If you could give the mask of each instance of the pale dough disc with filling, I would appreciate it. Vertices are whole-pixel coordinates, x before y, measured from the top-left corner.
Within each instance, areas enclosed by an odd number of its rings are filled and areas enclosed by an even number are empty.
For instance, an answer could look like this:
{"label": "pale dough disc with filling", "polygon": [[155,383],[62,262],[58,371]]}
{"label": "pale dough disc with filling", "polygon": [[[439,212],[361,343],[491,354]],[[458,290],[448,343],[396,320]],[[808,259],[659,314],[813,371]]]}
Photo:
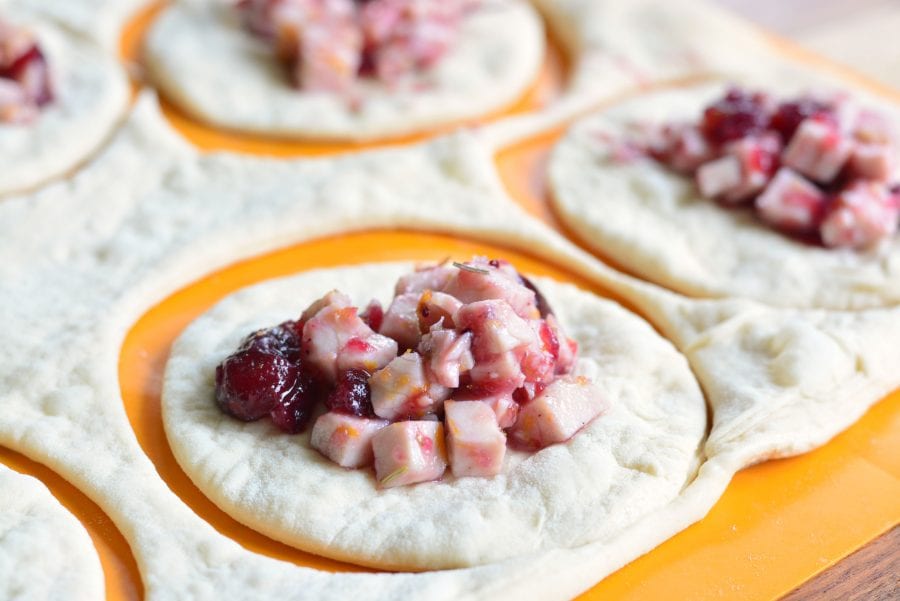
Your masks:
{"label": "pale dough disc with filling", "polygon": [[70,30],[16,9],[18,3],[11,3],[2,9],[4,17],[14,24],[23,26],[33,31],[47,59],[52,77],[55,99],[42,109],[38,118],[27,124],[0,124],[0,195],[21,191],[39,186],[48,180],[65,174],[89,158],[110,135],[126,111],[129,101],[128,81],[124,71],[114,58],[96,43]]}
{"label": "pale dough disc with filling", "polygon": [[[615,159],[615,149],[625,141],[637,139],[639,125],[700,119],[703,108],[725,92],[721,83],[642,95],[577,123],[555,148],[548,171],[553,204],[561,220],[587,245],[639,276],[690,296],[714,297],[739,296],[780,306],[851,309],[889,305],[900,302],[900,237],[896,237],[876,252],[829,249],[800,242],[767,226],[748,209],[726,209],[699,195],[692,179],[676,173],[650,158],[625,161]],[[783,87],[757,87],[788,97]],[[897,110],[879,104],[878,109],[897,117]]]}
{"label": "pale dough disc with filling", "polygon": [[391,569],[436,569],[478,565],[535,551],[574,546],[609,537],[676,498],[695,474],[706,427],[706,410],[702,394],[683,356],[642,320],[616,304],[569,286],[540,278],[539,285],[567,331],[581,346],[577,371],[601,384],[611,408],[567,443],[550,446],[535,454],[508,453],[503,473],[493,478],[454,478],[448,474],[440,481],[379,491],[372,470],[344,470],[310,448],[308,432],[294,437],[280,433],[267,420],[246,424],[223,414],[214,403],[214,367],[235,349],[241,338],[251,331],[297,316],[308,304],[332,288],[341,289],[362,305],[374,297],[388,303],[396,278],[412,269],[410,264],[386,264],[318,271],[254,286],[229,297],[193,323],[175,343],[166,371],[163,394],[163,415],[167,436],[180,466],[209,498],[238,520],[271,537],[306,550],[355,563]]}
{"label": "pale dough disc with filling", "polygon": [[91,540],[84,528],[52,495],[42,483],[31,477],[16,473],[0,465],[0,599],[11,601],[53,601],[63,599],[75,601],[100,601],[104,596],[104,579],[102,569]]}
{"label": "pale dough disc with filling", "polygon": [[216,0],[195,0],[178,2],[161,15],[149,33],[146,45],[146,61],[153,80],[165,95],[194,117],[223,128],[284,137],[359,141],[400,136],[482,116],[507,106],[523,95],[538,75],[544,56],[544,36],[539,17],[528,4],[520,0],[487,0],[464,20],[459,40],[437,65],[416,76],[414,84],[395,89],[374,82],[362,82],[358,104],[334,93],[312,93],[292,88],[283,65],[276,60],[268,46],[243,29],[233,6]]}

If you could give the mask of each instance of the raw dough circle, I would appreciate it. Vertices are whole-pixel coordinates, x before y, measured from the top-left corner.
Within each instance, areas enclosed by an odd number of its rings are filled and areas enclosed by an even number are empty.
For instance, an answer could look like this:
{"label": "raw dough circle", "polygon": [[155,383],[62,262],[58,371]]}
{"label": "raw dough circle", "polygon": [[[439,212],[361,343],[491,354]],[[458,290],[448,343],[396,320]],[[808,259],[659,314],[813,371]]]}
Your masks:
{"label": "raw dough circle", "polygon": [[[698,119],[704,106],[724,92],[720,84],[643,95],[577,123],[554,150],[548,172],[553,202],[560,219],[591,247],[641,277],[691,296],[708,297],[736,296],[750,298],[778,306],[826,308],[840,310],[882,306],[900,303],[900,236],[894,238],[880,253],[865,253],[847,250],[830,250],[801,243],[774,230],[757,219],[750,210],[726,210],[697,193],[692,180],[677,174],[649,158],[622,163],[610,157],[617,142],[635,138],[634,124]],[[877,107],[895,116],[897,108]]]}
{"label": "raw dough circle", "polygon": [[101,566],[91,540],[84,528],[51,494],[38,480],[12,471],[0,465],[0,599],[38,601],[69,599],[75,601],[98,601],[104,597],[104,578]]}
{"label": "raw dough circle", "polygon": [[23,13],[13,12],[14,23],[33,30],[47,59],[52,76],[56,98],[52,103],[44,107],[37,119],[30,124],[20,125],[0,124],[0,195],[27,190],[68,172],[84,161],[106,140],[126,111],[129,101],[129,88],[125,72],[116,60],[95,43],[69,30],[53,25],[46,20],[27,19]]}
{"label": "raw dough circle", "polygon": [[294,437],[281,434],[267,421],[245,424],[222,414],[213,401],[215,367],[249,331],[293,317],[324,292],[337,287],[361,304],[373,297],[389,301],[395,279],[412,268],[407,264],[386,264],[318,271],[258,285],[230,296],[193,323],[175,343],[166,371],[163,392],[163,418],[167,435],[179,464],[209,499],[238,520],[275,539],[321,555],[386,569],[443,569],[482,564],[534,551],[575,546],[610,536],[675,498],[694,475],[705,431],[706,411],[703,397],[684,357],[642,320],[613,303],[567,285],[541,279],[539,284],[567,331],[581,346],[578,372],[595,378],[605,390],[612,408],[566,444],[554,445],[532,455],[509,453],[504,473],[491,479],[445,477],[442,481],[378,491],[372,470],[343,470],[310,448],[308,433]]}
{"label": "raw dough circle", "polygon": [[268,47],[243,29],[232,6],[212,0],[177,3],[160,16],[150,32],[146,43],[146,61],[152,78],[165,95],[194,117],[223,128],[284,137],[360,141],[401,136],[481,116],[507,106],[523,95],[539,73],[544,55],[544,36],[540,19],[528,4],[519,0],[488,0],[465,20],[460,38],[448,55],[419,78],[413,90],[392,90],[380,84],[366,83],[361,91],[363,106],[355,107],[341,96],[325,93],[305,93],[290,86],[282,66],[274,59]]}

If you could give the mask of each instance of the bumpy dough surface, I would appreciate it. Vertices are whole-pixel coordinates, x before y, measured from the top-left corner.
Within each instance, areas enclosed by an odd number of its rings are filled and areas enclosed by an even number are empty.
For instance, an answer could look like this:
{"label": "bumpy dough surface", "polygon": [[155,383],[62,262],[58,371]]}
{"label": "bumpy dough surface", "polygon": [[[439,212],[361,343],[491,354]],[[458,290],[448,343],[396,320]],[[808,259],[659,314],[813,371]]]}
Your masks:
{"label": "bumpy dough surface", "polygon": [[706,421],[705,400],[683,356],[641,319],[609,301],[544,278],[538,282],[568,332],[580,343],[580,359],[576,371],[600,384],[611,408],[567,443],[549,447],[536,454],[509,453],[502,474],[493,478],[454,478],[448,474],[439,482],[379,491],[371,470],[343,470],[310,447],[308,433],[294,437],[281,434],[266,420],[246,425],[223,414],[213,402],[215,367],[247,333],[294,317],[321,294],[335,287],[349,294],[360,307],[374,297],[388,304],[395,280],[413,266],[388,264],[319,271],[255,286],[229,297],[191,325],[177,341],[167,367],[163,395],[164,422],[170,443],[182,468],[211,499],[237,519],[277,539],[317,553],[362,564],[395,569],[436,569],[475,565],[542,550],[575,546],[611,536],[677,497],[696,472]]}
{"label": "bumpy dough surface", "polygon": [[75,517],[68,513],[43,485],[34,478],[16,473],[0,465],[0,599],[7,601],[53,601],[63,599],[75,601],[100,601],[104,594],[103,572],[89,536]]}
{"label": "bumpy dough surface", "polygon": [[556,148],[548,171],[554,205],[562,221],[590,246],[641,277],[691,296],[743,296],[779,306],[855,309],[900,303],[900,236],[876,253],[826,249],[801,243],[768,227],[747,210],[726,210],[699,195],[692,180],[675,173],[649,158],[623,162],[611,159],[615,145],[634,136],[633,124],[698,119],[704,105],[724,92],[721,85],[711,84],[674,91],[658,92],[630,100],[576,124]]}
{"label": "bumpy dough surface", "polygon": [[93,153],[110,134],[123,115],[128,105],[128,83],[124,72],[115,59],[94,42],[64,27],[31,13],[27,4],[12,2],[7,5],[0,4],[0,8],[9,19],[34,31],[51,68],[56,99],[42,110],[40,115],[33,123],[22,125],[0,124],[0,195],[35,187],[76,167]]}
{"label": "bumpy dough surface", "polygon": [[522,95],[535,79],[543,62],[544,36],[540,20],[528,4],[520,0],[486,0],[483,6],[466,18],[457,44],[437,65],[417,78],[415,88],[400,90],[373,83],[362,83],[360,108],[335,94],[302,92],[292,88],[282,65],[273,58],[270,48],[243,29],[231,4],[210,0],[182,0],[161,15],[150,31],[146,46],[146,61],[154,81],[170,99],[195,117],[224,128],[287,137],[362,141],[403,135],[473,118],[504,108]]}

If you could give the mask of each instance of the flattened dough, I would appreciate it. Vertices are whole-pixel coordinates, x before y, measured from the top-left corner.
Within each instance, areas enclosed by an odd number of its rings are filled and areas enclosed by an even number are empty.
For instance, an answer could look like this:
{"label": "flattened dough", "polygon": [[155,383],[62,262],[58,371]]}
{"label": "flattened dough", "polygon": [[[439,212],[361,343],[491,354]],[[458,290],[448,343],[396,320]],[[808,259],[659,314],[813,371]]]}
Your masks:
{"label": "flattened dough", "polygon": [[13,2],[0,8],[11,21],[34,31],[46,55],[53,78],[56,99],[42,110],[37,120],[25,125],[0,124],[0,196],[36,187],[75,168],[97,150],[111,133],[126,111],[129,100],[128,82],[124,71],[112,56],[91,40],[46,18],[37,17],[26,8],[19,10],[19,2]]}
{"label": "flattened dough", "polygon": [[149,33],[146,45],[146,62],[153,81],[167,97],[196,118],[224,128],[283,137],[362,141],[401,136],[481,116],[505,107],[518,99],[535,80],[544,60],[544,36],[540,20],[532,8],[523,0],[486,0],[482,7],[466,18],[458,43],[438,64],[420,77],[424,91],[390,90],[381,84],[365,83],[361,91],[364,101],[359,109],[334,94],[303,93],[290,86],[282,66],[272,56],[270,48],[243,30],[231,5],[217,0],[182,0],[162,14]]}
{"label": "flattened dough", "polygon": [[[643,309],[687,354],[699,336],[754,308],[748,301],[690,301],[614,272],[545,226],[526,216],[504,195],[480,140],[468,133],[413,146],[330,159],[279,161],[224,154],[200,154],[171,132],[152,97],[146,94],[112,144],[69,182],[52,184],[47,190],[0,202],[0,274],[5,294],[0,296],[0,322],[19,325],[0,332],[4,347],[17,349],[1,363],[0,443],[51,466],[96,501],[114,521],[133,548],[148,601],[189,598],[216,601],[265,599],[473,601],[477,600],[544,601],[574,598],[594,583],[704,516],[743,461],[747,444],[780,445],[791,436],[807,408],[818,412],[816,401],[849,403],[851,410],[819,412],[804,431],[805,441],[824,440],[849,423],[888,386],[897,386],[896,353],[882,353],[895,341],[900,309],[840,314],[820,322],[840,325],[841,345],[854,351],[865,372],[853,372],[852,397],[810,385],[816,371],[808,369],[790,388],[804,398],[789,398],[773,383],[782,410],[758,422],[772,427],[760,437],[729,436],[681,495],[611,538],[574,549],[543,552],[474,568],[410,574],[329,573],[297,566],[249,551],[208,525],[167,486],[138,443],[123,409],[118,378],[119,351],[128,329],[149,308],[175,290],[234,261],[328,233],[376,227],[437,230],[502,243],[569,266],[579,274],[612,288]],[[730,362],[730,369],[752,371],[756,354],[724,351],[741,341],[722,332],[708,350],[692,354]],[[745,388],[724,387],[715,412],[735,410],[718,423],[733,423],[765,397],[748,398]],[[782,310],[768,309],[751,316],[765,325]],[[270,318],[297,311],[293,303]],[[65,352],[47,353],[48,344]],[[40,222],[40,231],[25,226]]]}
{"label": "flattened dough", "polygon": [[662,82],[713,74],[732,74],[756,71],[774,57],[772,45],[758,29],[713,3],[700,0],[531,0],[546,16],[558,39],[566,46],[575,64],[571,81],[573,91],[588,94],[596,98],[610,98],[622,93]]}
{"label": "flattened dough", "polygon": [[[561,220],[588,245],[639,276],[690,296],[713,297],[733,296],[751,298],[777,306],[855,309],[900,303],[900,237],[895,237],[882,253],[865,253],[848,250],[830,250],[801,243],[768,227],[747,210],[726,210],[697,193],[692,180],[677,174],[648,158],[625,163],[613,161],[609,155],[616,142],[629,139],[629,125],[638,122],[659,122],[699,118],[703,106],[723,93],[723,85],[709,85],[647,94],[625,102],[576,124],[554,151],[548,172],[554,205]],[[782,86],[769,86],[781,96]],[[895,115],[897,110],[879,106]]]}
{"label": "flattened dough", "polygon": [[593,378],[603,389],[612,407],[567,444],[552,446],[536,454],[509,453],[503,474],[493,478],[453,478],[449,475],[439,482],[378,491],[371,470],[343,470],[309,447],[308,433],[295,437],[283,435],[266,421],[245,424],[224,415],[214,404],[214,368],[248,332],[291,318],[326,291],[337,287],[363,306],[373,295],[385,303],[391,299],[394,281],[413,266],[388,264],[320,271],[254,286],[225,300],[189,327],[176,343],[167,368],[163,394],[164,424],[178,462],[206,495],[235,518],[272,537],[313,552],[361,564],[394,569],[432,569],[461,567],[491,562],[536,551],[575,546],[611,536],[677,497],[694,475],[705,430],[706,410],[702,394],[682,355],[640,319],[611,302],[548,279],[538,282],[569,334],[578,341],[582,352],[576,372]]}
{"label": "flattened dough", "polygon": [[104,597],[104,579],[99,560],[90,538],[82,526],[51,494],[42,483],[31,477],[16,473],[0,465],[0,599],[7,601],[53,601],[64,599],[75,601],[101,601]]}

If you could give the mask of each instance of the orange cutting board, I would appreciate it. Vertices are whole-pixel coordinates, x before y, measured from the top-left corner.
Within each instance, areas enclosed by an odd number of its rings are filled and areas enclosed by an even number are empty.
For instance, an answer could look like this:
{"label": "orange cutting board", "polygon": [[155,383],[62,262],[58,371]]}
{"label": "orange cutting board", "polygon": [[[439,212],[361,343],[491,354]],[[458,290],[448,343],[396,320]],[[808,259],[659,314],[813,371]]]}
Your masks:
{"label": "orange cutting board", "polygon": [[[581,599],[742,599],[765,600],[777,598],[900,522],[900,391],[881,401],[855,425],[818,450],[796,458],[768,462],[740,472],[707,517],[596,585]],[[554,277],[603,294],[601,290],[558,266],[516,250],[450,236],[402,231],[381,231],[349,234],[310,241],[241,262],[210,275],[177,292],[147,312],[131,329],[121,349],[119,375],[126,412],[139,442],[167,484],[204,519],[225,535],[256,552],[307,566],[336,571],[362,569],[312,555],[274,541],[236,522],[208,501],[179,468],[166,441],[160,418],[160,380],[171,343],[190,321],[227,294],[249,284],[318,267],[386,260],[439,260],[449,256],[465,260],[474,254],[509,257],[522,271]],[[13,452],[0,447],[0,462],[41,479],[61,502],[86,526],[101,556],[109,601],[130,601],[143,598],[140,576],[126,541],[99,507],[54,472]],[[497,166],[511,195],[529,212],[560,228],[547,203],[542,176],[548,150],[561,132],[556,130],[503,151],[497,157]],[[280,156],[315,156],[363,148],[355,145],[302,143],[237,135],[199,124],[164,101],[164,112],[176,129],[201,148]],[[534,110],[558,94],[566,67],[555,46],[538,81],[520,102],[494,117]],[[136,60],[143,33],[160,8],[156,5],[140,13],[124,33],[122,48],[125,60]],[[392,145],[414,141],[416,137],[387,142]]]}

